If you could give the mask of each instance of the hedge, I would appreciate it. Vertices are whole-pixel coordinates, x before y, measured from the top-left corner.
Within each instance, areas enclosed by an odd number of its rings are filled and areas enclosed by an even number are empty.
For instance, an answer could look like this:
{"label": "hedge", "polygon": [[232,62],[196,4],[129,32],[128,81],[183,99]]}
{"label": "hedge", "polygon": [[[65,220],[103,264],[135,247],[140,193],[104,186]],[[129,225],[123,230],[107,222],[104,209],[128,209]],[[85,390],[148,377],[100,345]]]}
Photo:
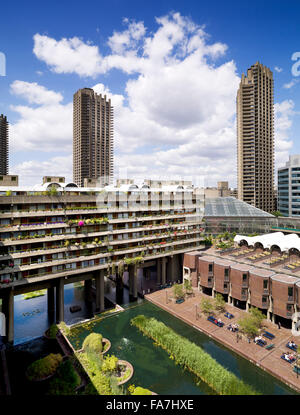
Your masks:
{"label": "hedge", "polygon": [[166,350],[175,363],[180,365],[194,374],[204,382],[208,384],[217,394],[224,395],[255,395],[260,394],[250,386],[246,384],[232,373],[221,365],[201,348],[187,339],[179,335],[164,324],[154,318],[145,317],[144,315],[139,315],[131,320],[131,324],[138,328],[144,335],[154,340],[155,344]]}

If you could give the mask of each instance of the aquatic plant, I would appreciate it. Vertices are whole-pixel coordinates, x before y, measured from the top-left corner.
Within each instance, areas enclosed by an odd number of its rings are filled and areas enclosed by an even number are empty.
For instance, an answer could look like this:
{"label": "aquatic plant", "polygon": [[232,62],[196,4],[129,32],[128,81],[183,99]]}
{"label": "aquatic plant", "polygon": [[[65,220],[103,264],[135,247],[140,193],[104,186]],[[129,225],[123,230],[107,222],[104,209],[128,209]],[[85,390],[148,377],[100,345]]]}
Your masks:
{"label": "aquatic plant", "polygon": [[246,384],[232,373],[226,369],[201,348],[187,339],[179,335],[164,324],[154,318],[145,317],[144,315],[138,315],[131,320],[131,324],[136,327],[146,336],[154,340],[155,344],[163,348],[175,362],[194,374],[204,382],[208,384],[217,394],[224,395],[254,395],[258,394],[251,386]]}

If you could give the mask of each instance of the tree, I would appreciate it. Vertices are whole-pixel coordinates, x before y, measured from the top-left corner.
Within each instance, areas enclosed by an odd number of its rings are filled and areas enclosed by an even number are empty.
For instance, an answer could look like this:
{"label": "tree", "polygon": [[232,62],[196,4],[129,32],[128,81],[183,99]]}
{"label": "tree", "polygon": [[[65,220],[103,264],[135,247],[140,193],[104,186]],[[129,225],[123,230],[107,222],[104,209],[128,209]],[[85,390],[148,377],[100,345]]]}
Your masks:
{"label": "tree", "polygon": [[265,318],[264,314],[257,308],[253,307],[250,308],[249,312],[251,316],[254,320],[255,321],[258,328],[260,328],[262,324],[262,323]]}
{"label": "tree", "polygon": [[283,215],[280,211],[276,210],[278,211],[274,211],[270,213],[276,217],[284,216]]}
{"label": "tree", "polygon": [[186,292],[190,292],[192,291],[192,287],[191,283],[188,279],[184,279],[184,288]]}
{"label": "tree", "polygon": [[255,337],[259,332],[259,328],[257,327],[257,323],[253,317],[251,316],[246,316],[242,318],[238,321],[238,322],[240,329],[243,333],[250,337]]}
{"label": "tree", "polygon": [[205,314],[210,314],[212,313],[214,308],[212,302],[208,299],[203,298],[200,303],[200,307],[201,311]]}
{"label": "tree", "polygon": [[220,312],[225,310],[225,305],[226,303],[222,295],[218,293],[217,295],[216,293],[215,302],[215,306],[216,310],[220,311]]}
{"label": "tree", "polygon": [[173,287],[173,293],[176,299],[180,299],[184,297],[184,293],[183,288],[181,284],[175,284]]}

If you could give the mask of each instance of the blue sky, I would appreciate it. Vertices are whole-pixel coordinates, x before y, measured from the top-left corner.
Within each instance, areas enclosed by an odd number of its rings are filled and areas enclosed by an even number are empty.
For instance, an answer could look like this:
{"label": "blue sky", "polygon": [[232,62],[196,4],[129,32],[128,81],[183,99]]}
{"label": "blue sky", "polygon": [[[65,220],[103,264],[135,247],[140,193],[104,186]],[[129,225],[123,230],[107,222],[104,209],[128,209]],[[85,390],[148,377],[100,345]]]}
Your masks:
{"label": "blue sky", "polygon": [[129,176],[156,176],[195,175],[204,176],[206,185],[214,185],[216,181],[228,179],[231,186],[235,186],[236,174],[235,97],[240,74],[258,60],[273,71],[276,130],[275,138],[276,166],[282,165],[290,154],[300,153],[298,134],[300,123],[300,78],[291,75],[292,54],[300,50],[299,22],[300,4],[296,1],[174,1],[169,0],[135,1],[128,0],[53,2],[30,1],[7,3],[1,6],[0,49],[7,56],[6,76],[0,76],[0,112],[7,115],[11,124],[10,133],[10,172],[21,175],[21,183],[38,184],[43,174],[61,174],[72,180],[72,96],[77,89],[87,86],[111,96],[115,109],[116,171]]}

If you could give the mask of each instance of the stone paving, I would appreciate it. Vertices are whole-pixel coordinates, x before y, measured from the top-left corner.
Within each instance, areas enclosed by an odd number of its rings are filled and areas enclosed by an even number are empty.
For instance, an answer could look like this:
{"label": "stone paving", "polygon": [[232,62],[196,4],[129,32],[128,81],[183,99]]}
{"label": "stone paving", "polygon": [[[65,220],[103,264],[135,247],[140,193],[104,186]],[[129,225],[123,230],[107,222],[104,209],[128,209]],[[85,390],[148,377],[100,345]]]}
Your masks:
{"label": "stone paving", "polygon": [[298,379],[296,374],[293,370],[293,365],[280,358],[283,352],[293,352],[285,346],[289,340],[293,340],[297,345],[300,344],[300,337],[296,337],[292,336],[291,330],[281,327],[281,329],[271,322],[264,320],[263,324],[263,328],[275,335],[273,341],[266,339],[268,345],[272,343],[276,346],[271,350],[267,350],[263,347],[259,346],[252,341],[248,344],[248,340],[245,336],[237,342],[237,338],[236,334],[226,329],[226,326],[231,323],[236,323],[246,312],[230,305],[226,304],[226,310],[235,316],[231,319],[226,318],[223,312],[216,316],[226,324],[221,328],[208,321],[206,316],[200,313],[199,306],[202,297],[213,298],[194,289],[194,296],[190,296],[182,304],[176,304],[172,299],[172,287],[154,292],[145,296],[147,300],[158,306],[197,329],[226,346],[269,373],[300,393],[300,374]]}

